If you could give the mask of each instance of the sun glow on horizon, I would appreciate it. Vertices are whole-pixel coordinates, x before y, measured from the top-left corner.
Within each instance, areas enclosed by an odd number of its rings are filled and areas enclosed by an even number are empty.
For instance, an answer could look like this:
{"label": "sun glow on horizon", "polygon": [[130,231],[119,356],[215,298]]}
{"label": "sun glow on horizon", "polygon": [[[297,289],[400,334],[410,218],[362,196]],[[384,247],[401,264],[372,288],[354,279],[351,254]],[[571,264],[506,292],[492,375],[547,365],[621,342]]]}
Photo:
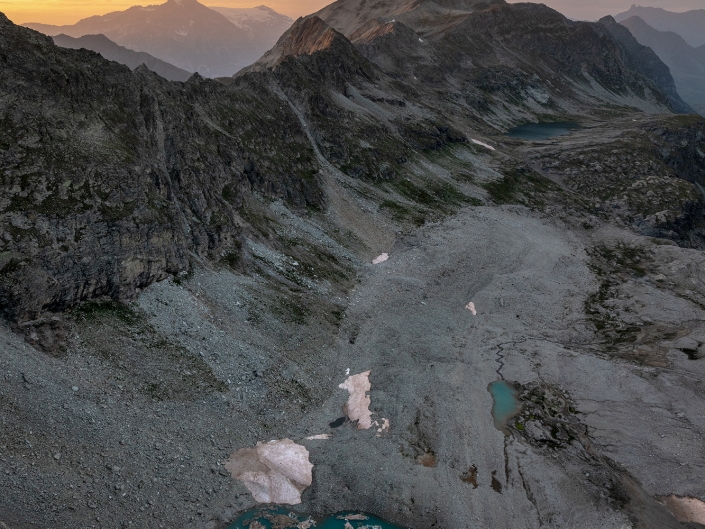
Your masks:
{"label": "sun glow on horizon", "polygon": [[[11,21],[17,24],[23,24],[32,22],[56,25],[71,25],[82,19],[96,15],[103,15],[111,12],[124,10],[136,5],[143,5],[162,4],[167,0],[117,0],[102,2],[87,0],[0,0],[0,12],[4,13]],[[198,0],[206,6],[236,7],[247,8],[265,5],[294,19],[314,12],[329,4],[332,0]]]}
{"label": "sun glow on horizon", "polygon": [[[161,4],[167,0],[110,0],[106,1],[84,0],[0,0],[0,11],[15,23],[22,24],[31,22],[58,25],[68,25],[73,24],[86,17],[124,10],[135,5]],[[539,3],[544,3],[572,18],[586,20],[595,20],[607,14],[616,14],[626,10],[634,3],[667,9],[673,11],[685,11],[691,9],[705,9],[705,0],[594,0],[590,2],[583,0],[533,0]],[[333,2],[335,0],[199,0],[204,4],[210,6],[237,7],[255,7],[263,4],[294,19],[312,13]],[[507,0],[512,3],[526,0]]]}

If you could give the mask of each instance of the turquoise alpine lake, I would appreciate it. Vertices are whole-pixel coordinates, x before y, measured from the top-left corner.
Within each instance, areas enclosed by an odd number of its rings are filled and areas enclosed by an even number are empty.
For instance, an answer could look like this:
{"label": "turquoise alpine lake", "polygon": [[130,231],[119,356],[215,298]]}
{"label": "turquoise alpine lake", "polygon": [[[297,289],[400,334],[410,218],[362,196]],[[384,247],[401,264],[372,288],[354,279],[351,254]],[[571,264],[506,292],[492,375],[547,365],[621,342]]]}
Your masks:
{"label": "turquoise alpine lake", "polygon": [[253,529],[262,527],[269,529],[276,527],[286,529],[312,528],[321,529],[344,529],[350,526],[354,529],[405,529],[404,527],[390,523],[369,514],[357,512],[347,512],[339,513],[320,519],[299,513],[294,513],[287,509],[280,507],[276,508],[256,508],[248,510],[239,516],[227,529]]}
{"label": "turquoise alpine lake", "polygon": [[508,433],[507,426],[510,419],[519,413],[521,407],[517,397],[517,391],[505,381],[499,381],[489,384],[488,389],[494,401],[492,411],[495,427],[504,433]]}
{"label": "turquoise alpine lake", "polygon": [[506,133],[507,136],[514,138],[531,141],[540,141],[569,134],[574,130],[581,128],[579,124],[575,122],[552,122],[550,123],[530,123],[513,128]]}

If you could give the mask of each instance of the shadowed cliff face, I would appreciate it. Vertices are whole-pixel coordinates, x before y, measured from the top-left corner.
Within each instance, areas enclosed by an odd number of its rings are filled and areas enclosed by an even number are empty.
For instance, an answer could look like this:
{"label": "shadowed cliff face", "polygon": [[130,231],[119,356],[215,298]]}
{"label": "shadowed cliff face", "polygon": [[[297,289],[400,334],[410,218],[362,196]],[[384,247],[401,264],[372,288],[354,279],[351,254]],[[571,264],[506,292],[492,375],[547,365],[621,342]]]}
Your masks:
{"label": "shadowed cliff face", "polygon": [[82,299],[98,296],[125,298],[153,282],[188,268],[189,254],[217,259],[223,254],[237,250],[242,227],[237,211],[248,193],[255,191],[273,198],[282,198],[296,208],[321,207],[323,198],[317,183],[314,156],[296,117],[269,92],[244,81],[231,89],[196,76],[185,84],[172,84],[141,67],[133,74],[125,67],[108,62],[92,52],[64,50],[53,45],[49,38],[13,25],[3,18],[0,45],[3,67],[0,76],[0,91],[6,95],[0,108],[3,161],[0,223],[2,234],[2,304],[6,313],[18,321],[37,318],[42,309],[61,310]]}

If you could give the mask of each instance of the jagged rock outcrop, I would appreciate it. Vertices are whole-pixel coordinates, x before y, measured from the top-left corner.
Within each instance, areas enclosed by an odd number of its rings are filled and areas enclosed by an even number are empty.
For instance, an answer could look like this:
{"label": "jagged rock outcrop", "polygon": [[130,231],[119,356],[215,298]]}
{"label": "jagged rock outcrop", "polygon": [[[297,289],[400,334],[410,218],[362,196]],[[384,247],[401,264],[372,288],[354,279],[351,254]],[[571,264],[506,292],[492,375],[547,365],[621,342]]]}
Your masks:
{"label": "jagged rock outcrop", "polygon": [[[625,47],[603,25],[571,21],[556,11],[544,5],[450,1],[441,8],[434,2],[386,2],[367,9],[355,2],[337,2],[323,9],[316,15],[351,39],[363,55],[394,79],[405,82],[407,90],[424,93],[423,100],[450,116],[470,117],[502,127],[508,122],[531,120],[531,114],[563,112],[568,115],[581,106],[584,113],[599,100],[607,104],[638,106],[647,111],[687,111],[687,106],[680,100],[664,67],[649,69],[633,58]],[[435,94],[442,89],[447,95],[439,99]],[[385,9],[388,15],[379,15]]]}
{"label": "jagged rock outcrop", "polygon": [[320,207],[324,198],[316,180],[317,164],[297,117],[270,92],[245,80],[230,88],[196,75],[183,85],[168,82],[143,67],[133,72],[92,52],[59,48],[47,37],[12,24],[3,16],[0,20],[0,93],[4,94],[0,106],[0,156],[2,160],[0,214],[0,302],[6,315],[17,321],[34,320],[44,310],[62,310],[81,300],[103,295],[122,300],[155,281],[187,269],[190,255],[214,258],[239,250],[238,237],[244,225],[237,214],[246,194],[256,191],[286,200],[295,207]]}

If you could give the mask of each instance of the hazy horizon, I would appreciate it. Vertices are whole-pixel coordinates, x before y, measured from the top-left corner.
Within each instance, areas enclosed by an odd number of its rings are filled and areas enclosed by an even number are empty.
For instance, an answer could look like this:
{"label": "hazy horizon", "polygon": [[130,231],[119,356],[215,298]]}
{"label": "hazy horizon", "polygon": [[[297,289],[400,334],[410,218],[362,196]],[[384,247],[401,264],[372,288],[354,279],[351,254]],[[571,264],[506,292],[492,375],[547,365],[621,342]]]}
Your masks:
{"label": "hazy horizon", "polygon": [[[19,24],[32,22],[59,25],[67,25],[75,23],[84,18],[95,15],[103,15],[110,12],[124,10],[135,5],[163,4],[166,0],[156,0],[141,2],[137,0],[120,0],[101,2],[86,0],[11,0],[0,2],[0,10],[14,22]],[[655,0],[639,3],[632,0],[594,0],[587,3],[583,0],[545,0],[541,2],[559,11],[570,18],[584,20],[596,20],[608,14],[614,15],[627,10],[633,3],[653,7],[659,7],[672,11],[685,11],[693,9],[705,9],[705,0]],[[331,3],[331,0],[199,0],[207,6],[240,7],[246,8],[265,5],[294,19],[314,12]],[[512,4],[522,0],[509,0]]]}

